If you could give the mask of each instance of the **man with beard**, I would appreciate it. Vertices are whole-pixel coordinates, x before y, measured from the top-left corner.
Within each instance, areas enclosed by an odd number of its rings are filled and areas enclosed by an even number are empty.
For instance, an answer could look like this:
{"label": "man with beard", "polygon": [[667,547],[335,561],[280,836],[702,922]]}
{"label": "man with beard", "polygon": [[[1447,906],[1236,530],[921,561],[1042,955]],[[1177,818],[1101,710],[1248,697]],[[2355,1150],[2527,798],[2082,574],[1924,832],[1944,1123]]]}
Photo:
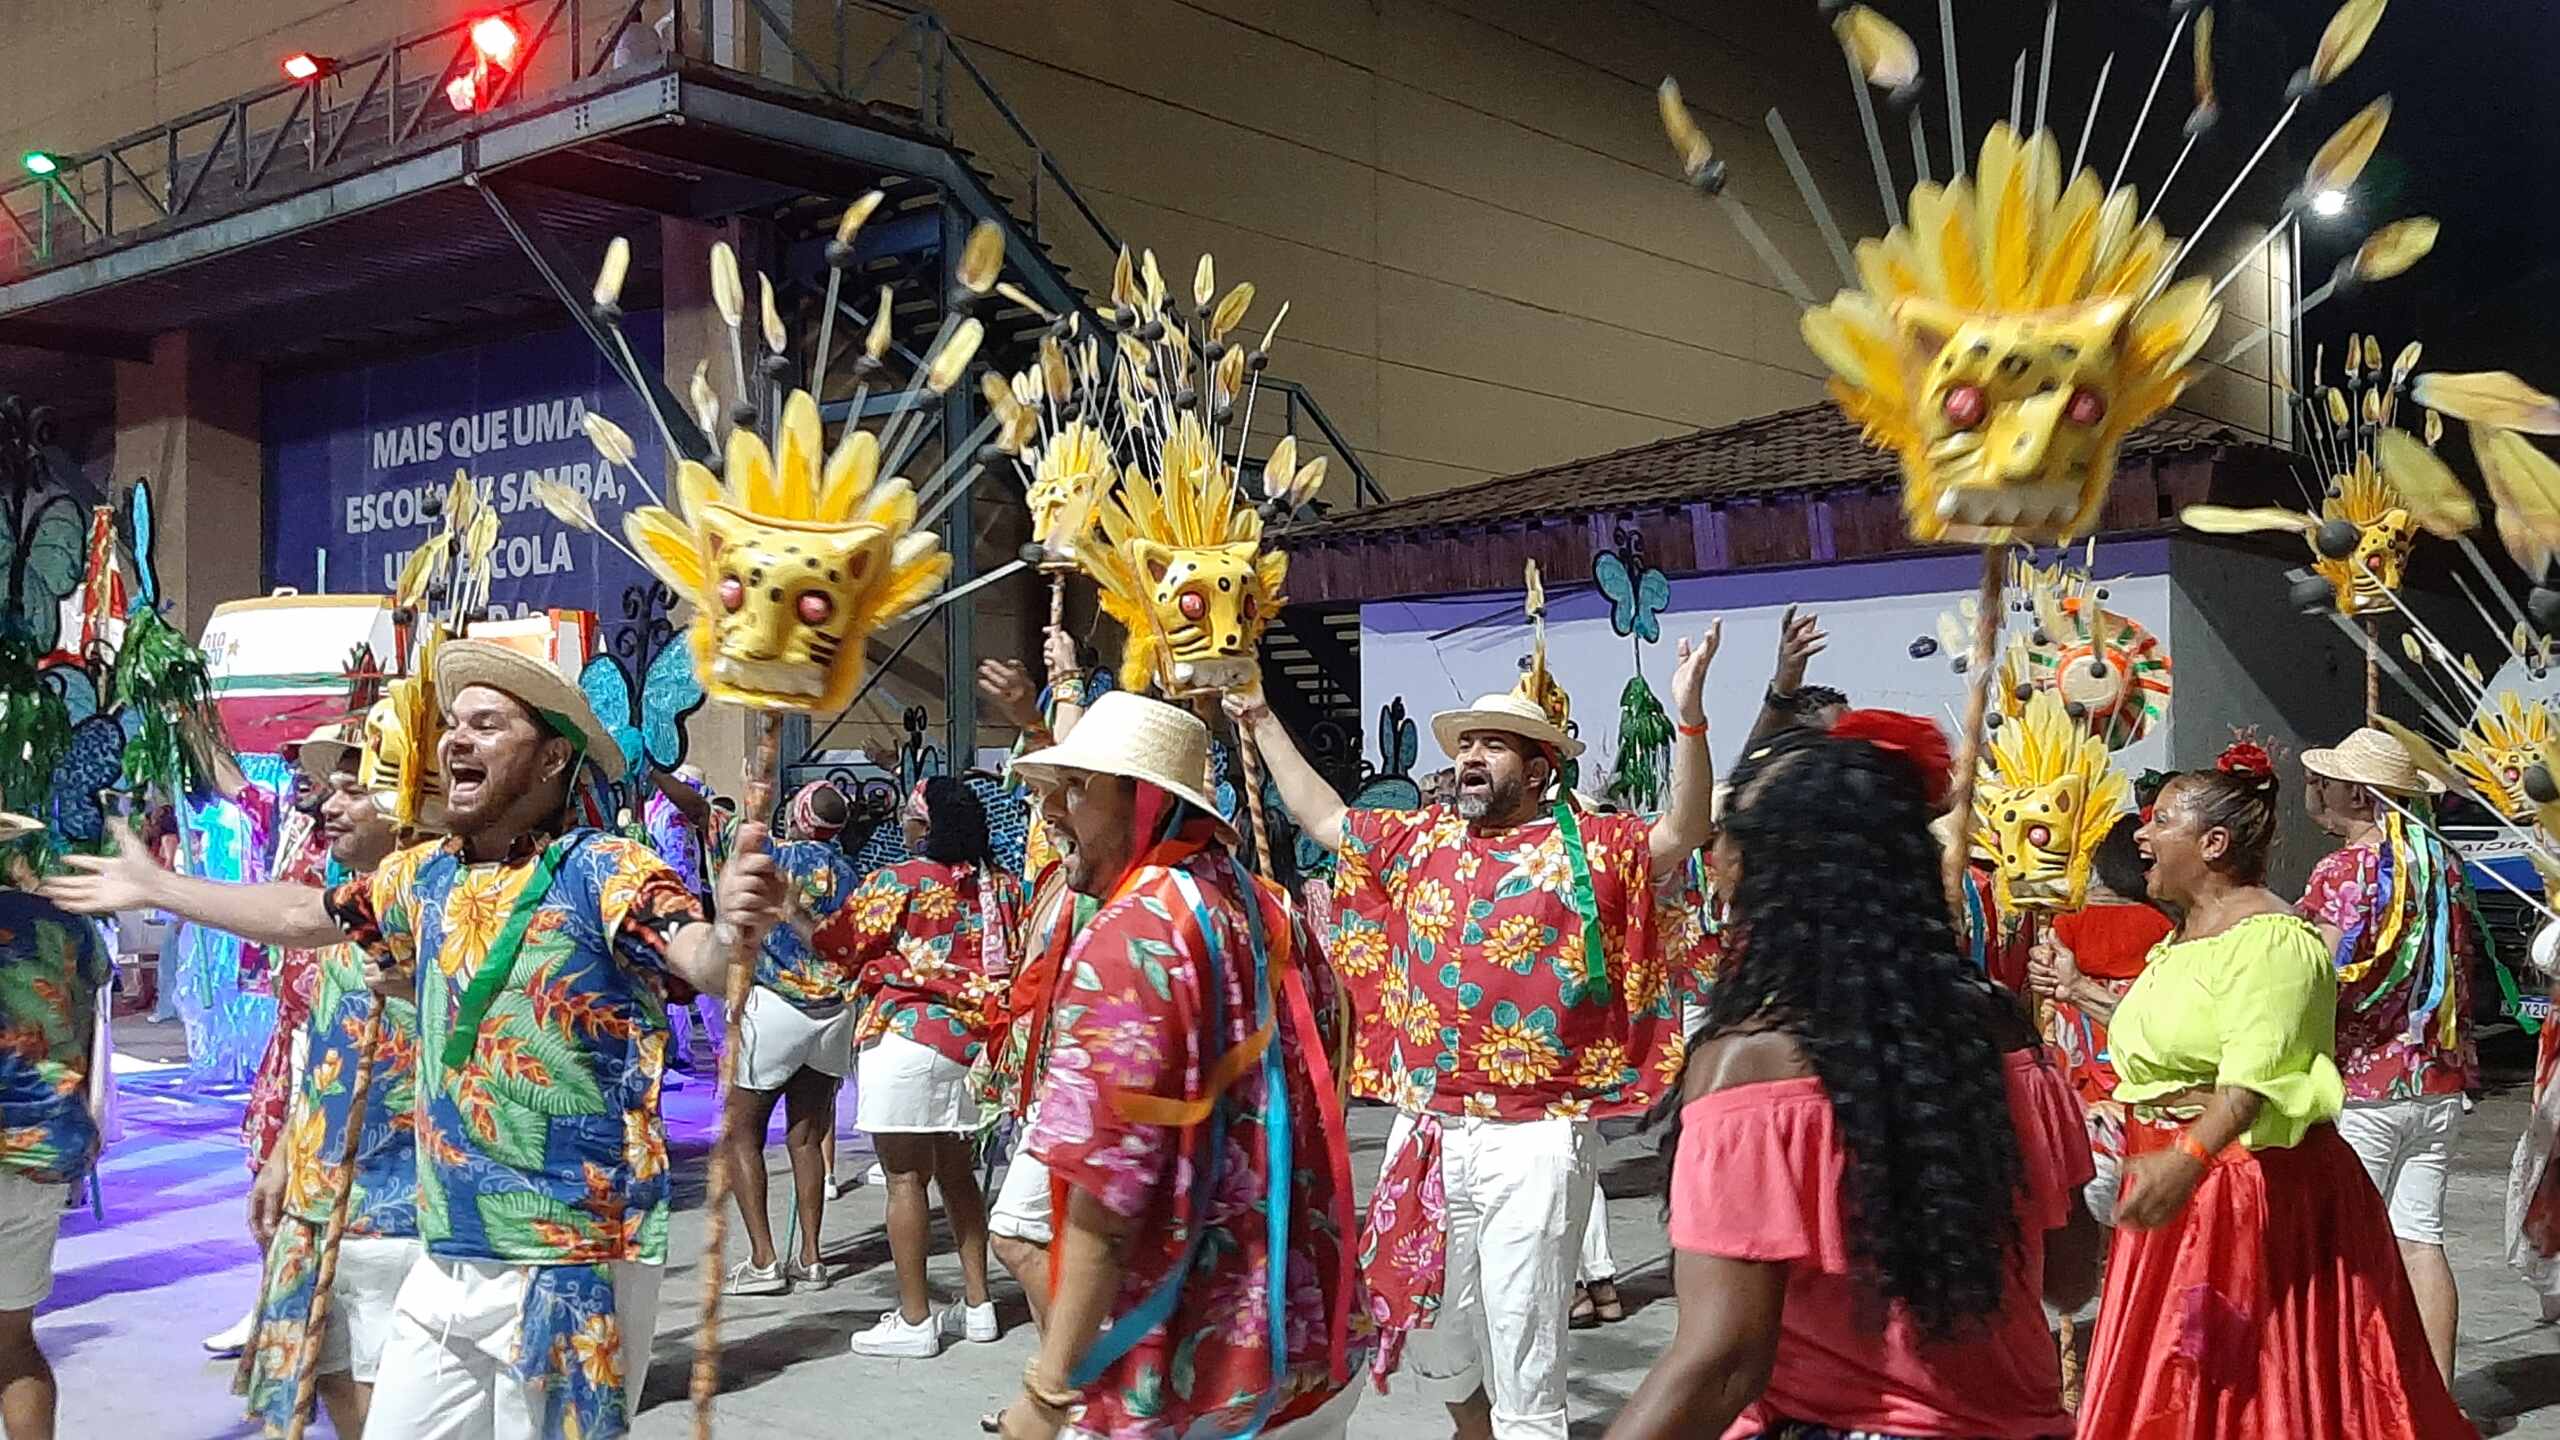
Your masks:
{"label": "man with beard", "polygon": [[1701,689],[1722,631],[1713,624],[1694,647],[1684,639],[1671,688],[1676,727],[1670,804],[1660,818],[1576,813],[1560,777],[1583,746],[1566,728],[1560,691],[1537,660],[1516,690],[1434,718],[1435,736],[1457,765],[1457,802],[1409,812],[1348,810],[1259,701],[1228,702],[1253,732],[1284,801],[1304,833],[1340,856],[1334,886],[1342,911],[1331,954],[1362,1025],[1353,1089],[1401,1109],[1362,1242],[1374,1312],[1382,1318],[1377,1375],[1395,1370],[1406,1331],[1429,1329],[1413,1368],[1449,1406],[1461,1440],[1562,1440],[1567,1431],[1565,1336],[1579,1247],[1594,1194],[1595,1119],[1640,1114],[1677,1082],[1681,1052],[1678,1000],[1693,978],[1671,973],[1702,952],[1675,953],[1662,932],[1655,887],[1683,883],[1689,859],[1710,838],[1712,781]]}
{"label": "man with beard", "polygon": [[1016,762],[1025,778],[1060,790],[1073,846],[1064,859],[1066,883],[1103,904],[1076,940],[1058,987],[1046,1087],[1026,1146],[1063,1185],[1053,1298],[1023,1393],[1000,1418],[1007,1440],[1068,1436],[1166,1440],[1198,1433],[1338,1436],[1355,1401],[1350,1160],[1323,1044],[1333,1000],[1322,959],[1279,888],[1244,871],[1208,798],[1208,729],[1187,711],[1122,691],[1103,695],[1068,739]]}
{"label": "man with beard", "polygon": [[317,947],[353,941],[381,973],[376,984],[415,997],[420,1025],[417,1118],[419,1225],[426,1251],[401,1288],[369,1421],[376,1433],[418,1440],[454,1437],[622,1436],[645,1374],[665,1251],[670,1187],[659,1102],[670,979],[708,990],[720,986],[734,946],[758,943],[782,914],[785,889],[754,824],[719,880],[719,926],[644,846],[567,823],[582,764],[619,776],[621,755],[578,688],[546,663],[493,643],[464,639],[438,646],[431,678],[450,728],[439,746],[450,837],[397,851],[374,873],[324,892],[293,886],[223,884],[164,872],[125,835],[113,859],[71,861],[77,871],[44,887],[64,907],[91,914],[151,906],[264,943]]}
{"label": "man with beard", "polygon": [[[362,955],[350,944],[322,950],[306,1021],[298,1035],[279,1038],[298,1057],[288,1065],[290,1102],[276,1146],[250,1192],[250,1226],[267,1255],[252,1347],[241,1377],[250,1415],[270,1438],[288,1433],[324,1237],[340,1191],[352,1185],[317,1362],[317,1395],[340,1436],[361,1435],[397,1293],[419,1253],[414,1116],[417,1028],[416,1006],[405,998],[378,1000],[368,987]],[[320,829],[333,865],[356,876],[371,874],[398,846],[397,828],[357,780],[362,752],[333,725],[303,741],[294,759],[320,790]],[[351,1114],[357,1073],[369,1074],[364,1114]],[[343,1163],[349,1124],[359,1127],[352,1173]],[[367,1026],[377,1003],[382,1007],[378,1026]]]}

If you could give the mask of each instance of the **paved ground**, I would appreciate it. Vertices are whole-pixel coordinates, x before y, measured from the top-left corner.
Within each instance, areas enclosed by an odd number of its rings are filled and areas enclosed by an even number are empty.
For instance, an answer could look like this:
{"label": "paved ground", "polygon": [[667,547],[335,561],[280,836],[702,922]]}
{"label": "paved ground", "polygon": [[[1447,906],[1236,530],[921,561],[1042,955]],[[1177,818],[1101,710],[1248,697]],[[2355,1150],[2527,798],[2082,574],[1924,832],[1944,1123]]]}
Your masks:
{"label": "paved ground", "polygon": [[[237,1101],[166,1073],[133,1077],[123,1086],[125,1135],[104,1165],[105,1224],[84,1213],[68,1220],[59,1254],[59,1284],[38,1328],[63,1383],[62,1435],[123,1440],[205,1440],[249,1434],[227,1389],[230,1366],[204,1361],[196,1340],[242,1314],[254,1290],[256,1258],[240,1223],[245,1182],[236,1137]],[[1014,1393],[1033,1341],[1017,1291],[998,1291],[1011,1332],[999,1344],[957,1347],[932,1361],[892,1362],[851,1357],[844,1339],[883,1310],[892,1295],[879,1191],[860,1191],[830,1209],[823,1231],[828,1252],[859,1267],[852,1279],[827,1292],[728,1304],[727,1389],[718,1405],[725,1434],[839,1440],[846,1436],[975,1437],[974,1416]],[[2501,1207],[2508,1157],[2525,1109],[2521,1075],[2510,1065],[2466,1128],[2450,1216],[2466,1305],[2460,1397],[2476,1414],[2515,1419],[2509,1435],[2560,1440],[2560,1332],[2536,1323],[2530,1297],[2500,1262]],[[1619,1325],[1575,1336],[1573,1396],[1577,1435],[1596,1436],[1672,1331],[1661,1226],[1650,1194],[1657,1175],[1648,1140],[1629,1138],[1606,1151],[1610,1223],[1631,1318]],[[683,1392],[701,1279],[690,1259],[701,1239],[700,1166],[708,1087],[698,1085],[669,1100],[679,1153],[679,1206],[665,1308],[636,1435],[673,1438],[691,1434]],[[1445,1432],[1443,1414],[1405,1392],[1366,1398],[1351,1428],[1363,1440],[1425,1440]],[[1386,1130],[1379,1111],[1363,1111],[1355,1124],[1355,1169],[1374,1173]],[[124,1026],[127,1054],[166,1056],[175,1030]],[[935,1268],[945,1294],[957,1295],[958,1270],[946,1260]],[[863,1163],[858,1136],[848,1137],[843,1163],[849,1174]]]}

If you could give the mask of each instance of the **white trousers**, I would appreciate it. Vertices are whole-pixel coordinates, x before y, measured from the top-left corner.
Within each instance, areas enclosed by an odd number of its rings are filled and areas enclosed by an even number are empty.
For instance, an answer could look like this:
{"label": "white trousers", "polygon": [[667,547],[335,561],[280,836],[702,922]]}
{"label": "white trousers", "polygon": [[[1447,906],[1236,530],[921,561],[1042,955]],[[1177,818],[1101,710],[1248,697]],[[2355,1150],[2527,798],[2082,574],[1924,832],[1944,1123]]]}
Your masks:
{"label": "white trousers", "polygon": [[[1490,1403],[1494,1440],[1567,1440],[1567,1343],[1571,1290],[1594,1192],[1597,1134],[1588,1123],[1559,1119],[1512,1122],[1445,1118],[1441,1170],[1446,1203],[1447,1255],[1440,1308],[1431,1328],[1413,1335],[1405,1367],[1433,1397],[1454,1405],[1482,1389]],[[1409,1138],[1413,1119],[1400,1116],[1387,1144],[1390,1159]]]}
{"label": "white trousers", "polygon": [[[365,1432],[389,1440],[545,1440],[542,1386],[507,1374],[530,1267],[423,1257],[400,1289]],[[618,1261],[612,1266],[617,1312],[622,1332],[622,1365],[627,1412],[636,1415],[653,1343],[663,1266]]]}
{"label": "white trousers", "polygon": [[1597,1187],[1595,1171],[1594,1187],[1583,1232],[1577,1279],[1585,1283],[1616,1280],[1617,1268],[1610,1242],[1604,1198]]}

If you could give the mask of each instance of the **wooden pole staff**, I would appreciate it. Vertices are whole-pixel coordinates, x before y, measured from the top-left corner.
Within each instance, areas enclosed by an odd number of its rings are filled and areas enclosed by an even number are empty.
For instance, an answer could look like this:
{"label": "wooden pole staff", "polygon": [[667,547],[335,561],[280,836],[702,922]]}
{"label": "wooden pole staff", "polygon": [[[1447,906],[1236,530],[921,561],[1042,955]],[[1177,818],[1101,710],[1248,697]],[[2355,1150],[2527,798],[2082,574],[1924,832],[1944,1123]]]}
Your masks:
{"label": "wooden pole staff", "polygon": [[[2081,1377],[2076,1352],[2076,1319],[2066,1312],[2058,1317],[2062,1399],[2065,1408],[2076,1412],[2080,1403]],[[2056,1005],[2050,996],[2037,995],[2034,1009],[2036,1027],[2041,1037],[2050,1042],[2053,1032]],[[2025,943],[2031,947],[2045,939],[2046,923],[2042,912],[2030,910],[2023,917]]]}
{"label": "wooden pole staff", "polygon": [[1257,863],[1263,874],[1277,883],[1280,879],[1278,861],[1272,852],[1263,796],[1264,773],[1257,746],[1247,725],[1238,724],[1234,727],[1242,781],[1245,787]]}
{"label": "wooden pole staff", "polygon": [[2365,701],[2366,723],[2370,725],[2377,723],[2379,715],[2380,646],[2378,619],[2369,615],[2363,618],[2365,645]]}
{"label": "wooden pole staff", "polygon": [[[726,1207],[730,1183],[726,1158],[729,1104],[742,1048],[741,1016],[748,997],[759,946],[741,936],[730,947],[724,997],[724,1039],[718,1065],[720,1101],[709,1162],[706,1201],[709,1222],[704,1254],[701,1318],[696,1334],[690,1381],[694,1440],[709,1440],[713,1427],[713,1400],[719,1385],[720,1352],[719,1323],[725,1272]],[[770,823],[775,778],[780,766],[780,716],[760,710],[754,714],[755,748],[745,774],[741,813],[746,823]]]}
{"label": "wooden pole staff", "polygon": [[302,1440],[315,1407],[319,1357],[326,1332],[341,1243],[350,1218],[356,1163],[370,1089],[375,1076],[374,1054],[381,1037],[386,1002],[378,995],[373,998],[359,1042],[359,1052],[351,1085],[348,1117],[338,1163],[342,1174],[323,1235],[315,1273],[315,1288],[296,1362],[296,1395],[287,1430],[287,1440]]}
{"label": "wooden pole staff", "polygon": [[1967,665],[1968,701],[1962,729],[1959,736],[1948,812],[1955,817],[1956,837],[1945,854],[1943,877],[1947,899],[1961,931],[1966,923],[1965,885],[1970,849],[1972,802],[1984,739],[1994,655],[2001,625],[2001,606],[2008,565],[2007,546],[1986,546],[1983,551],[1976,621]]}

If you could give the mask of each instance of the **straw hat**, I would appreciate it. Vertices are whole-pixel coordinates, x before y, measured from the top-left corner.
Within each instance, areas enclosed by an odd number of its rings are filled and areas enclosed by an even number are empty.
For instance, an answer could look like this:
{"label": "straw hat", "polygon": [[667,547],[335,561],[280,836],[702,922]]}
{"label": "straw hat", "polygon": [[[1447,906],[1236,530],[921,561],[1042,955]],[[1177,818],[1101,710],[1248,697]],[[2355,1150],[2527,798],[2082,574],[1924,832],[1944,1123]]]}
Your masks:
{"label": "straw hat", "polygon": [[352,723],[334,723],[321,726],[294,744],[294,762],[308,780],[324,789],[331,785],[336,771],[342,766],[352,765],[361,752],[360,726]]}
{"label": "straw hat", "polygon": [[2355,784],[2398,795],[2441,794],[2445,785],[2420,771],[2404,747],[2384,731],[2367,726],[2354,731],[2334,748],[2306,750],[2301,761],[2308,772],[2332,780]]}
{"label": "straw hat", "polygon": [[1565,760],[1583,754],[1585,744],[1568,733],[1532,700],[1516,691],[1482,696],[1471,706],[1436,714],[1432,719],[1433,734],[1444,752],[1455,757],[1462,734],[1477,731],[1498,731],[1517,735],[1536,743],[1553,746]]}
{"label": "straw hat", "polygon": [[1210,797],[1209,733],[1204,723],[1188,710],[1126,691],[1112,690],[1093,702],[1063,742],[1026,754],[1013,762],[1013,771],[1031,784],[1062,784],[1064,771],[1117,776],[1153,784],[1225,824]]}
{"label": "straw hat", "polygon": [[453,699],[466,687],[485,686],[511,696],[535,712],[561,734],[579,739],[586,759],[599,767],[608,781],[619,780],[626,769],[619,744],[597,718],[583,691],[549,664],[505,645],[462,638],[437,646],[433,679],[439,703],[449,716]]}

